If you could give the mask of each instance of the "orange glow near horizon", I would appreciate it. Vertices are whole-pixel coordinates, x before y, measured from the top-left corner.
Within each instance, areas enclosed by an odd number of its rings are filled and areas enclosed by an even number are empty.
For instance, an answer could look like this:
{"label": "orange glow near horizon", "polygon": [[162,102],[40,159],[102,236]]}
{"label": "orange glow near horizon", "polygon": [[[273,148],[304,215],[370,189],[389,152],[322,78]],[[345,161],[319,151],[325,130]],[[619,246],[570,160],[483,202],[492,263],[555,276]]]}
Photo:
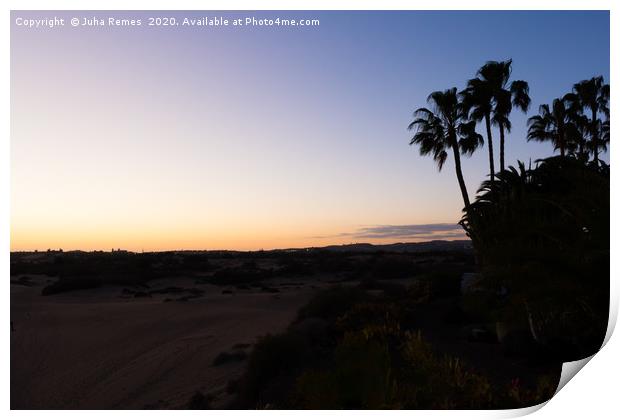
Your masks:
{"label": "orange glow near horizon", "polygon": [[[420,157],[419,148],[408,146],[412,133],[406,130],[415,109],[425,105],[430,91],[464,85],[485,60],[509,58],[495,55],[500,51],[515,53],[512,79],[530,82],[533,109],[564,94],[578,80],[602,73],[609,80],[609,12],[588,13],[592,26],[578,26],[582,13],[474,13],[315,11],[322,24],[317,27],[210,28],[80,27],[29,28],[12,24],[10,60],[11,250],[103,250],[116,249],[139,250],[212,249],[250,250],[364,243],[420,242],[435,239],[465,239],[464,231],[456,226],[464,204],[450,157],[441,173],[430,156]],[[526,142],[528,114],[511,113],[512,130],[506,138],[506,163],[532,162],[555,153],[550,143]],[[488,152],[482,149],[461,162],[470,201],[489,172]],[[104,16],[110,12],[12,11],[10,15],[31,18]],[[454,43],[442,23],[449,19],[457,37],[481,38],[494,25],[493,45]],[[515,38],[514,30],[534,20],[555,22],[554,28],[581,28],[568,34],[541,23]],[[114,16],[146,19],[155,12],[119,11]],[[304,17],[306,12],[264,12],[254,14]],[[532,48],[543,38],[558,48]],[[175,11],[174,16],[203,16],[203,12]],[[580,51],[583,57],[576,63],[573,52]],[[232,17],[240,12],[221,12]]]}
{"label": "orange glow near horizon", "polygon": [[35,230],[14,228],[11,232],[11,251],[28,251],[54,249],[91,251],[96,250],[124,249],[131,251],[207,250],[234,250],[247,251],[265,249],[301,248],[367,242],[375,244],[385,244],[399,242],[420,242],[436,239],[466,239],[464,234],[460,237],[443,237],[440,232],[433,236],[418,238],[398,238],[390,237],[369,239],[356,237],[352,234],[343,233],[339,230],[323,231],[321,236],[316,236],[313,230],[304,231],[296,230],[294,235],[289,231],[277,231],[266,229],[257,229],[241,231],[232,231],[184,228],[180,229],[115,229],[111,227],[90,230],[70,229],[61,226],[54,229]]}

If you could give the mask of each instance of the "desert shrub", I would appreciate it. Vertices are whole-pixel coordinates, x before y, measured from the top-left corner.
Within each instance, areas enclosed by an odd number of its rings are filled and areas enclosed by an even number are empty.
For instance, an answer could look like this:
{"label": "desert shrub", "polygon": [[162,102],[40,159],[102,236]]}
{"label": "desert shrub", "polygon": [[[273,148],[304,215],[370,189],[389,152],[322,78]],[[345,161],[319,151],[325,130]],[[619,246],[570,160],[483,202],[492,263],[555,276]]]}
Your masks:
{"label": "desert shrub", "polygon": [[369,298],[364,291],[357,288],[345,287],[335,287],[320,292],[305,305],[298,313],[298,320],[313,317],[327,319],[335,319],[344,313],[357,303]]}
{"label": "desert shrub", "polygon": [[405,255],[382,255],[375,258],[369,269],[369,274],[372,278],[381,279],[391,279],[411,277],[417,275],[422,271],[416,263],[409,257]]}
{"label": "desert shrub", "polygon": [[336,325],[343,331],[357,331],[367,329],[373,326],[397,326],[400,320],[404,318],[403,313],[406,309],[399,305],[387,302],[360,302],[351,307],[345,314],[338,318]]}
{"label": "desert shrub", "polygon": [[400,373],[399,401],[403,408],[450,409],[461,408],[487,408],[492,406],[493,399],[491,386],[489,380],[468,368],[457,358],[436,354],[418,331],[418,334],[406,333],[403,338],[402,350],[403,364]]}
{"label": "desert shrub", "polygon": [[269,335],[259,340],[249,358],[246,371],[238,385],[239,392],[236,404],[242,407],[260,407],[266,403],[286,406],[291,404],[289,392],[297,377],[304,371],[331,360],[335,341],[332,337],[336,332],[335,321],[357,303],[369,298],[361,289],[336,287],[318,293],[310,302],[300,310],[297,319],[285,333],[273,336]]}
{"label": "desert shrub", "polygon": [[136,286],[142,285],[149,280],[181,272],[179,266],[180,257],[172,253],[157,253],[137,254],[119,251],[105,253],[101,252],[88,252],[74,251],[54,255],[54,263],[46,263],[48,267],[47,271],[52,271],[59,277],[58,281],[45,290],[44,294],[59,293],[74,290],[98,287],[105,284],[128,285]]}
{"label": "desert shrub", "polygon": [[310,275],[315,274],[315,269],[310,262],[300,258],[292,257],[288,257],[280,260],[280,266],[277,271],[278,275],[283,276],[291,276],[295,277],[300,276],[306,276]]}
{"label": "desert shrub", "polygon": [[368,340],[363,334],[357,333],[346,334],[335,350],[334,363],[332,368],[328,370],[311,370],[304,373],[297,379],[295,393],[296,407],[308,409],[361,409],[379,409],[389,407],[394,393],[394,382],[392,378],[390,356],[386,345],[378,340]]}
{"label": "desert shrub", "polygon": [[431,299],[430,283],[426,281],[419,279],[414,279],[406,288],[406,296],[415,304],[420,303],[427,302]]}
{"label": "desert shrub", "polygon": [[537,378],[535,388],[525,386],[518,377],[511,380],[504,388],[502,393],[498,396],[500,399],[499,403],[502,407],[509,408],[519,408],[537,405],[547,401],[552,398],[556,391],[559,381],[559,377],[555,377],[551,375],[542,375]]}
{"label": "desert shrub", "polygon": [[93,275],[84,275],[82,276],[76,275],[74,276],[63,276],[58,280],[44,287],[41,292],[42,296],[52,295],[74,290],[80,290],[96,288],[102,284],[100,277]]}
{"label": "desert shrub", "polygon": [[54,258],[49,256],[43,257],[33,262],[22,259],[20,253],[11,253],[10,269],[10,273],[12,276],[22,274],[39,274],[53,277],[59,275],[59,265],[55,263]]}
{"label": "desert shrub", "polygon": [[460,290],[461,278],[463,273],[462,269],[445,267],[441,269],[434,270],[430,272],[417,277],[418,280],[427,283],[431,299],[432,298],[452,297],[460,295]]}
{"label": "desert shrub", "polygon": [[350,258],[345,255],[328,253],[318,255],[316,261],[317,269],[324,273],[342,273],[349,272],[355,269],[355,264]]}
{"label": "desert shrub", "polygon": [[290,384],[303,367],[311,365],[316,356],[312,353],[308,339],[298,332],[288,332],[278,335],[267,335],[258,341],[248,361],[247,369],[237,385],[239,392],[235,405],[246,408],[254,408],[261,407],[265,402],[282,401],[288,393]]}
{"label": "desert shrub", "polygon": [[341,409],[384,408],[429,409],[475,409],[516,407],[536,404],[550,397],[549,390],[554,386],[541,382],[536,388],[519,381],[507,383],[498,382],[477,372],[460,359],[436,352],[420,333],[413,333],[400,325],[406,325],[410,310],[407,299],[381,299],[370,296],[358,288],[335,288],[321,293],[301,311],[299,318],[284,334],[262,338],[250,356],[246,373],[231,389],[238,394],[234,407],[247,408],[265,407],[276,408]]}
{"label": "desert shrub", "polygon": [[188,253],[183,255],[182,265],[185,270],[200,271],[205,271],[213,268],[213,266],[210,262],[208,254],[203,253]]}
{"label": "desert shrub", "polygon": [[405,333],[389,327],[375,326],[362,331],[346,333],[336,348],[332,364],[322,369],[309,369],[298,377],[293,398],[296,407],[314,409],[384,409],[388,408],[423,409],[486,408],[493,406],[494,398],[491,385],[488,379],[466,367],[459,359],[436,354],[420,334]]}
{"label": "desert shrub", "polygon": [[273,277],[274,273],[272,270],[256,268],[256,263],[247,263],[237,267],[227,267],[218,270],[210,276],[203,278],[201,282],[224,286],[233,286],[243,284],[259,282],[269,278]]}
{"label": "desert shrub", "polygon": [[394,281],[386,280],[381,280],[370,277],[362,277],[359,283],[359,287],[366,290],[378,290],[383,291],[386,297],[400,298],[404,296],[407,292],[407,286],[403,284]]}

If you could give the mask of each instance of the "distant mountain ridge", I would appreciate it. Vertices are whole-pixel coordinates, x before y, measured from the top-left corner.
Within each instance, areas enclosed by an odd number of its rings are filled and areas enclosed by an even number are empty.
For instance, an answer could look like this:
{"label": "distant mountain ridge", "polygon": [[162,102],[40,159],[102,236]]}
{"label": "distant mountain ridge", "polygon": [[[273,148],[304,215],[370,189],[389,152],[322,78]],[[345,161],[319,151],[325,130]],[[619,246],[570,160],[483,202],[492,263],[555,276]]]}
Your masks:
{"label": "distant mountain ridge", "polygon": [[[244,251],[224,249],[219,250],[215,249],[211,250],[178,250],[156,251],[148,251],[147,253],[219,253],[245,253],[268,252],[290,252],[313,251],[319,251],[323,250],[333,252],[366,252],[370,253],[377,252],[393,252],[400,253],[431,252],[472,250],[471,240],[434,240],[425,242],[402,242],[387,244],[356,243],[336,245],[331,245],[320,247],[280,248],[264,250]],[[11,251],[11,254],[53,254],[62,253],[62,250],[35,251]],[[74,254],[94,252],[110,252],[108,251],[92,251],[70,250],[64,252],[67,254]],[[114,249],[111,252],[121,254],[137,254],[139,252]]]}
{"label": "distant mountain ridge", "polygon": [[351,252],[375,252],[379,251],[392,252],[420,252],[443,251],[467,250],[472,248],[470,240],[455,240],[451,241],[443,240],[432,240],[434,241],[412,243],[408,242],[402,242],[390,244],[376,245],[368,243],[359,243],[340,245],[334,245],[316,248],[332,251]]}

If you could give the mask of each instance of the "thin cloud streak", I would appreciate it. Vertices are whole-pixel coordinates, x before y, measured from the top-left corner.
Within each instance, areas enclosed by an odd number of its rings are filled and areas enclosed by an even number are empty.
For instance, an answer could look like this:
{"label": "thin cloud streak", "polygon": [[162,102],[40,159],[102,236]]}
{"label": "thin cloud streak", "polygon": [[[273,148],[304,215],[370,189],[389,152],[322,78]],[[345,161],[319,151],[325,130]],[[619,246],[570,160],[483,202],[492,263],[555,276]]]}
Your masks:
{"label": "thin cloud streak", "polygon": [[313,238],[327,239],[325,238],[350,238],[358,240],[384,240],[388,239],[399,240],[434,240],[467,239],[466,234],[460,225],[452,223],[437,223],[435,224],[392,225],[381,225],[361,227],[353,232],[346,232],[330,236],[318,236]]}
{"label": "thin cloud streak", "polygon": [[405,225],[384,225],[361,228],[351,234],[352,238],[365,239],[377,239],[396,238],[413,239],[460,238],[465,236],[465,233],[460,225],[456,224],[441,223],[441,224]]}

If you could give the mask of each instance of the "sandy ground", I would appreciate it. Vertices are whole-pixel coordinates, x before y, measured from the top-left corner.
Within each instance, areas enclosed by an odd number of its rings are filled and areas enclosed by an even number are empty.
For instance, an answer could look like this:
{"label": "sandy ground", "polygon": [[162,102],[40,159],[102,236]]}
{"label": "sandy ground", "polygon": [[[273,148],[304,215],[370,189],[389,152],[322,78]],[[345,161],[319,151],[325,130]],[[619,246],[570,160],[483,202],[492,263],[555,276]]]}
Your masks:
{"label": "sandy ground", "polygon": [[225,392],[226,383],[241,374],[246,362],[232,362],[217,366],[211,365],[216,356],[238,344],[254,344],[259,336],[284,330],[294,318],[299,308],[305,304],[316,291],[316,285],[279,287],[282,292],[275,294],[255,291],[236,291],[232,294],[222,294],[223,288],[207,285],[195,286],[193,279],[171,279],[154,282],[153,287],[177,286],[202,288],[206,291],[203,297],[185,302],[163,302],[167,294],[143,298],[123,297],[122,286],[66,293],[50,296],[40,296],[41,288],[51,279],[40,276],[30,276],[35,286],[11,285],[11,409],[103,409],[178,408],[183,406],[196,391],[216,395],[214,406],[223,406],[230,397]]}

